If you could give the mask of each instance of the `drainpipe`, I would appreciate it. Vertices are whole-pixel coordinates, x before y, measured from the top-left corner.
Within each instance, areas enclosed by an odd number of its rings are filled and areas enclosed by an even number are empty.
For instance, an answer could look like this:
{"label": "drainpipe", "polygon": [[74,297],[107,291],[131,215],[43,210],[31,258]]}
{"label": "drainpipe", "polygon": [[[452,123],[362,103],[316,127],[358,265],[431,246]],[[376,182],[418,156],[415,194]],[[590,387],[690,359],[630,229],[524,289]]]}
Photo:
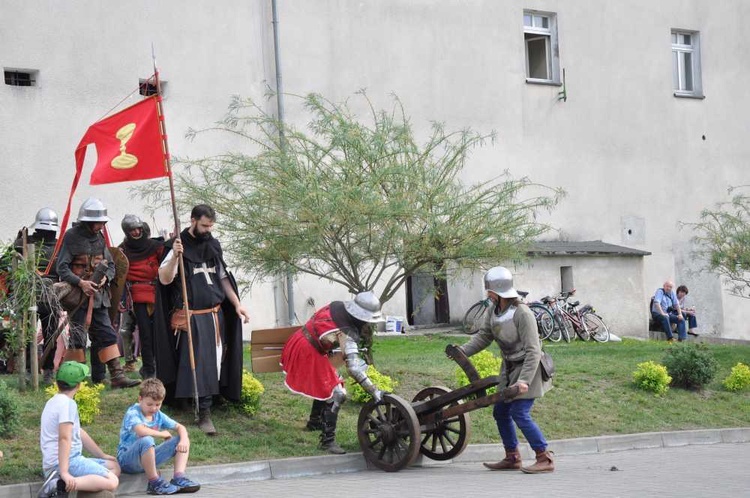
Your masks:
{"label": "drainpipe", "polygon": [[[283,152],[286,148],[286,144],[284,132],[284,115],[283,92],[281,71],[279,41],[279,26],[277,6],[277,0],[272,0],[272,18],[274,41],[274,56],[275,62],[277,105],[277,118],[280,124],[279,131],[280,145]],[[293,276],[291,272],[287,272],[286,277],[286,289],[288,320],[286,324],[290,326],[295,324]]]}

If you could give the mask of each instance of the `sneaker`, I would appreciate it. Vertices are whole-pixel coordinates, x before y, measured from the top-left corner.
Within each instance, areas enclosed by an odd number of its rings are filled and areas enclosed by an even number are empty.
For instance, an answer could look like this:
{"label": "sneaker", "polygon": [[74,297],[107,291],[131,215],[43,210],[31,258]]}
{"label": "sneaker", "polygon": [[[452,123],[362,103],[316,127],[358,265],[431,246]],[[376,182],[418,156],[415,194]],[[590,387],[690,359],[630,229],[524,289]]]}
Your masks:
{"label": "sneaker", "polygon": [[164,478],[159,477],[156,481],[149,481],[147,487],[147,494],[156,495],[171,495],[176,493],[180,490],[178,487],[168,482]]}
{"label": "sneaker", "polygon": [[171,479],[170,483],[178,488],[179,488],[179,493],[191,493],[196,492],[202,488],[200,484],[191,480],[184,476],[176,477]]}
{"label": "sneaker", "polygon": [[47,478],[44,482],[38,493],[37,498],[66,498],[69,496],[67,491],[65,482],[59,478],[59,474],[57,470],[54,470]]}

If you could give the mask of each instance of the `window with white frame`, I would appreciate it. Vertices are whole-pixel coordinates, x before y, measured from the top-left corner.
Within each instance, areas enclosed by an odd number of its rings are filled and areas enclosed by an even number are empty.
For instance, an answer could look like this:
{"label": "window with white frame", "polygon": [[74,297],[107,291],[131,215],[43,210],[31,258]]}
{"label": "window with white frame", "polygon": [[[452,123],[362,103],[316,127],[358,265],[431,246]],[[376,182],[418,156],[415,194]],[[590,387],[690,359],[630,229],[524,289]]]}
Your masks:
{"label": "window with white frame", "polygon": [[672,30],[671,36],[672,46],[673,86],[675,96],[694,96],[702,97],[701,73],[700,68],[700,55],[699,32],[691,31]]}
{"label": "window with white frame", "polygon": [[523,11],[526,73],[527,82],[560,84],[559,52],[557,32],[556,14],[533,11]]}

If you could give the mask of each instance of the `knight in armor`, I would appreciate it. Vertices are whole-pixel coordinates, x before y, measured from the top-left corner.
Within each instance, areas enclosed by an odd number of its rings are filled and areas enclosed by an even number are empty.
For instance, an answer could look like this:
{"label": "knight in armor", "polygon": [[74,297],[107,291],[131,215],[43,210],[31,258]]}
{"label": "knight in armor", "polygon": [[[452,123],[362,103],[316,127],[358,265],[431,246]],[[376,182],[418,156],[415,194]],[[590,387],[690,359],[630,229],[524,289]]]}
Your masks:
{"label": "knight in armor", "polygon": [[[242,320],[249,322],[249,314],[240,301],[236,283],[224,260],[221,244],[211,233],[216,218],[215,211],[210,206],[202,204],[194,207],[191,213],[191,224],[172,241],[167,243],[169,251],[160,266],[154,326],[155,330],[156,376],[166,385],[168,402],[193,399],[196,388],[199,400],[199,428],[208,435],[216,435],[217,431],[210,417],[214,396],[220,395],[230,401],[239,401],[241,394],[243,361],[242,352]],[[183,259],[188,300],[197,386],[194,386],[190,356],[186,319],[180,324],[176,319],[184,308],[179,263],[180,254]]]}
{"label": "knight in armor", "polygon": [[129,264],[122,304],[120,322],[120,334],[123,338],[126,361],[126,372],[129,365],[136,365],[133,334],[137,325],[142,359],[141,377],[144,379],[156,376],[156,366],[154,357],[153,320],[159,266],[165,251],[163,239],[152,239],[147,225],[137,216],[127,213],[120,224],[126,237],[119,247],[128,259]]}
{"label": "knight in armor", "polygon": [[[57,213],[48,206],[37,211],[34,223],[28,228],[35,230],[27,236],[27,245],[34,245],[37,251],[36,255],[38,263],[37,268],[38,272],[44,275],[53,282],[57,281],[57,276],[53,267],[47,274],[47,269],[54,252],[59,230],[58,217]],[[37,315],[42,325],[44,344],[45,349],[52,339],[59,323],[59,317],[58,310],[46,299],[40,294],[37,303]],[[43,371],[43,382],[50,384],[54,379],[54,360],[56,348],[53,343],[49,354],[41,367]],[[20,231],[14,243],[14,247],[18,253],[23,253],[23,238]]]}
{"label": "knight in armor", "polygon": [[[71,327],[70,346],[66,354],[66,359],[85,363],[86,329],[92,344],[92,367],[94,354],[109,370],[111,388],[131,387],[141,384],[139,380],[130,379],[125,375],[119,360],[121,356],[116,333],[112,326],[108,310],[112,305],[108,285],[115,276],[115,267],[112,256],[106,245],[102,230],[109,220],[106,207],[99,199],[89,198],[82,204],[77,217],[77,224],[65,232],[56,267],[60,280],[80,289],[85,296],[83,305],[70,316]],[[101,264],[107,265],[101,282],[91,280],[94,267]]]}
{"label": "knight in armor", "polygon": [[319,310],[285,343],[281,357],[282,368],[286,375],[285,384],[290,391],[312,398],[313,404],[307,426],[308,430],[321,430],[320,448],[334,454],[346,453],[335,441],[335,434],[339,409],[346,397],[343,380],[329,360],[329,356],[338,345],[345,359],[347,372],[379,403],[383,394],[373,383],[366,373],[367,365],[360,356],[358,345],[364,334],[369,333],[369,324],[383,321],[380,300],[370,291],[357,294],[354,299],[346,302],[334,301]]}
{"label": "knight in armor", "polygon": [[[484,284],[488,299],[493,303],[482,326],[469,342],[460,347],[467,357],[482,351],[494,341],[499,347],[502,359],[498,390],[517,385],[520,394],[510,401],[501,400],[494,405],[493,414],[506,454],[505,458],[499,462],[483,464],[489,470],[512,471],[520,470],[525,473],[546,473],[554,471],[553,457],[547,449],[547,441],[530,413],[536,398],[542,397],[552,386],[551,380],[543,381],[540,365],[542,353],[536,320],[532,311],[519,300],[519,294],[513,286],[513,275],[507,268],[498,266],[488,270],[484,277]],[[519,451],[516,427],[520,430],[536,454],[536,463],[523,468]]]}

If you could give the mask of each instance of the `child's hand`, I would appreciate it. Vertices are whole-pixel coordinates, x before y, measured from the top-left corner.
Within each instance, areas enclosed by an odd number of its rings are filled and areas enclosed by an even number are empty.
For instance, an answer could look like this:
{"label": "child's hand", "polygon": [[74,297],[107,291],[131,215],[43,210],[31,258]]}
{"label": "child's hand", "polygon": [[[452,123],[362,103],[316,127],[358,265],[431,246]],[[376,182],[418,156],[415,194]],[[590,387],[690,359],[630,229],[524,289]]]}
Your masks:
{"label": "child's hand", "polygon": [[176,448],[176,451],[180,453],[186,453],[189,451],[190,443],[189,439],[187,437],[185,438],[181,438],[181,439]]}
{"label": "child's hand", "polygon": [[164,431],[160,431],[160,437],[164,438],[166,440],[170,439],[173,437],[171,433],[167,430],[162,430]]}
{"label": "child's hand", "polygon": [[66,491],[71,492],[76,490],[76,479],[71,474],[66,472],[67,473],[61,473],[60,475],[60,479],[61,479],[65,482],[66,486]]}

